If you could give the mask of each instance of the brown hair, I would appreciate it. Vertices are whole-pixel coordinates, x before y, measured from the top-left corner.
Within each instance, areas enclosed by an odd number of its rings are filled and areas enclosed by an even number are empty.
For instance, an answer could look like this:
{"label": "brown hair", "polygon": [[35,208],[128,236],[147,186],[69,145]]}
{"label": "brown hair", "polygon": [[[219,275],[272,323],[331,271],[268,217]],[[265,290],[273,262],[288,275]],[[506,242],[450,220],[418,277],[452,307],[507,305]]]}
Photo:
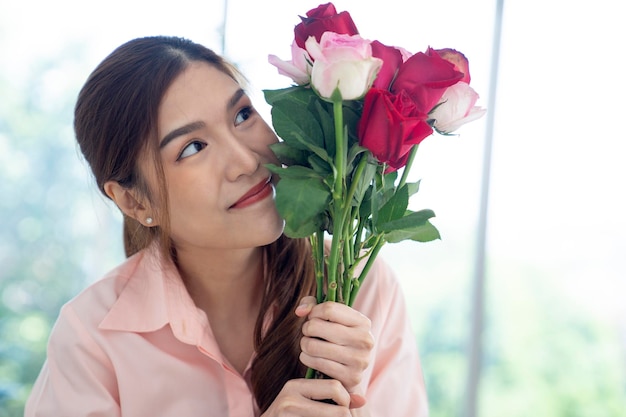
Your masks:
{"label": "brown hair", "polygon": [[[79,94],[75,110],[74,128],[80,149],[90,166],[100,191],[104,193],[104,183],[112,180],[127,188],[135,190],[155,208],[159,226],[147,228],[131,217],[124,215],[124,244],[127,257],[158,241],[162,252],[173,257],[175,253],[170,236],[166,182],[158,149],[156,133],[158,109],[164,93],[176,77],[194,61],[207,62],[242,84],[243,78],[235,68],[210,49],[185,39],[174,37],[147,37],[129,41],[112,52],[91,74]],[[259,407],[265,412],[287,380],[304,375],[299,361],[302,320],[295,316],[294,311],[301,296],[313,294],[314,284],[314,273],[308,241],[301,239],[296,240],[281,236],[278,240],[264,248],[265,272],[265,291],[255,330],[254,341],[257,354],[252,366],[252,386]],[[144,155],[152,158],[155,166],[160,190],[157,201],[141,175],[138,162]],[[268,329],[263,330],[263,319],[269,311],[274,316]]]}

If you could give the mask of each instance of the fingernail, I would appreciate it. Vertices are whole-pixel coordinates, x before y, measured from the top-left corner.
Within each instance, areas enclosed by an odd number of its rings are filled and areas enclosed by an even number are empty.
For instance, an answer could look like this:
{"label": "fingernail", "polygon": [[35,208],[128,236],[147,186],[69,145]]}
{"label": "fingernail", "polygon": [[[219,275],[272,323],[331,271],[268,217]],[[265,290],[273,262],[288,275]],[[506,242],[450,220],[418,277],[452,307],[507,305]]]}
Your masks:
{"label": "fingernail", "polygon": [[363,396],[359,394],[351,393],[350,396],[351,402],[349,407],[354,409],[363,407],[367,402],[366,398]]}

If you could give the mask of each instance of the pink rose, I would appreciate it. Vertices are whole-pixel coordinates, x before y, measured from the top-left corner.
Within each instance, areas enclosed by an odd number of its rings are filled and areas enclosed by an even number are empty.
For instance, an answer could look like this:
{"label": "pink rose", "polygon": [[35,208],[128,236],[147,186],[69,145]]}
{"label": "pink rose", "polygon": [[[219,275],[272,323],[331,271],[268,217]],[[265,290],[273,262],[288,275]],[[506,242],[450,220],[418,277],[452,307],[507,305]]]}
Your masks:
{"label": "pink rose", "polygon": [[302,22],[294,28],[295,40],[300,48],[304,48],[307,40],[310,36],[314,36],[319,43],[321,37],[324,32],[333,32],[341,34],[354,35],[359,33],[349,13],[345,11],[337,14],[335,7],[332,3],[327,3],[319,6],[307,12],[307,18],[301,17]]}
{"label": "pink rose", "polygon": [[474,105],[480,96],[465,82],[459,82],[456,84],[447,88],[440,100],[440,102],[429,115],[429,119],[433,121],[434,128],[440,133],[446,134],[457,130],[460,126],[477,119],[483,116],[487,110]]}
{"label": "pink rose", "polygon": [[357,35],[348,35],[331,32],[324,32],[319,43],[311,36],[307,41],[305,45],[308,52],[313,61],[313,67],[311,73],[311,83],[313,87],[320,96],[330,100],[337,89],[343,100],[351,100],[361,98],[371,86],[382,64],[382,60],[373,57],[370,42]]}
{"label": "pink rose", "polygon": [[269,55],[268,58],[269,63],[277,67],[279,73],[289,77],[299,85],[307,85],[310,81],[311,63],[311,58],[306,50],[299,47],[295,41],[291,45],[292,61],[284,61],[274,55]]}
{"label": "pink rose", "polygon": [[426,113],[430,112],[439,101],[446,88],[459,82],[465,75],[461,72],[457,71],[452,63],[442,58],[433,50],[429,48],[430,49],[425,53],[417,53],[406,60],[400,67],[397,75],[391,87],[391,91],[395,93],[406,90],[415,102],[417,107],[421,112]]}
{"label": "pink rose", "polygon": [[427,116],[418,109],[405,91],[395,94],[383,89],[372,88],[365,96],[363,112],[358,127],[359,144],[370,150],[379,162],[388,164],[387,172],[392,172],[406,165],[411,148],[430,135],[433,131],[426,121]]}

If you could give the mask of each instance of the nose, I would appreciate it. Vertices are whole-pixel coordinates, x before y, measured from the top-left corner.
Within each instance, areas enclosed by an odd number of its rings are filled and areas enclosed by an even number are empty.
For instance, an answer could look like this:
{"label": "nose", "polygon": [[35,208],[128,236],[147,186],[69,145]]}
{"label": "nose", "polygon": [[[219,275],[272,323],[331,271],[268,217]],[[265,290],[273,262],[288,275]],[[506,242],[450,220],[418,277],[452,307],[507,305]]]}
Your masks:
{"label": "nose", "polygon": [[225,157],[226,169],[227,180],[234,181],[242,175],[250,175],[256,172],[260,164],[260,159],[258,154],[243,140],[234,136],[230,136],[226,142],[227,157]]}

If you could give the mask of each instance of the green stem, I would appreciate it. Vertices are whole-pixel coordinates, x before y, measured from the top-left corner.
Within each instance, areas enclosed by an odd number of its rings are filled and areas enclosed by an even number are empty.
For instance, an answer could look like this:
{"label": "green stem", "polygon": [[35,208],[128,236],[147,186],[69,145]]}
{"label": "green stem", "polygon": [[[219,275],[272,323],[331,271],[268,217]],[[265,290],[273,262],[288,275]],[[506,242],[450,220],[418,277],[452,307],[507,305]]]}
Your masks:
{"label": "green stem", "polygon": [[316,298],[318,303],[322,302],[324,297],[323,293],[325,268],[324,267],[324,230],[320,229],[311,237],[312,247],[313,252],[315,255],[315,267],[316,289]]}
{"label": "green stem", "polygon": [[355,218],[358,217],[357,227],[355,235],[353,251],[353,253],[358,254],[360,254],[362,247],[362,241],[364,225],[364,221],[360,216],[357,208],[357,212]]}
{"label": "green stem", "polygon": [[359,163],[355,170],[351,181],[351,185],[346,198],[346,206],[344,212],[344,219],[347,219],[352,207],[351,203],[359,183],[361,177],[367,163],[367,155],[364,153],[362,153]]}
{"label": "green stem", "polygon": [[335,130],[335,139],[336,145],[335,164],[336,174],[333,192],[333,235],[329,257],[328,276],[328,293],[327,300],[336,302],[337,280],[340,263],[340,250],[343,245],[343,210],[345,202],[344,198],[345,168],[347,156],[347,147],[344,140],[343,111],[342,100],[333,100],[333,107]]}
{"label": "green stem", "polygon": [[[344,239],[343,245],[344,259],[343,289],[342,300],[346,305],[349,301],[349,296],[352,284],[352,275],[351,273],[354,262],[355,255],[354,248],[352,244],[352,239],[354,231],[353,224],[356,216],[355,211],[352,205],[352,200],[354,197],[367,162],[367,155],[362,153],[359,162],[352,176],[350,188],[344,200],[345,207],[342,216],[342,221],[344,225],[343,235]],[[349,242],[345,241],[349,237]],[[358,206],[356,211],[358,214]]]}
{"label": "green stem", "polygon": [[380,250],[385,242],[383,235],[379,235],[377,239],[375,244],[369,253],[367,261],[358,279],[354,284],[351,292],[349,301],[348,305],[352,307],[357,295],[364,280],[372,266]]}
{"label": "green stem", "polygon": [[410,152],[407,162],[404,168],[400,182],[398,186],[398,189],[405,185],[406,181],[407,181],[409,172],[412,164],[414,160],[418,149],[418,145],[414,145]]}
{"label": "green stem", "polygon": [[333,196],[335,200],[341,200],[343,196],[343,189],[345,181],[345,170],[347,155],[347,147],[344,138],[343,111],[342,100],[333,101],[333,107],[335,130],[336,153],[335,156],[335,166],[337,173],[335,180]]}
{"label": "green stem", "polygon": [[[343,251],[343,264],[344,268],[343,273],[343,288],[342,299],[343,303],[347,305],[349,301],[349,296],[351,289],[351,280],[352,276],[351,274],[352,266],[354,262],[354,257],[351,249],[352,222],[348,221],[344,223],[344,229],[343,234],[344,238]],[[349,241],[345,241],[346,238]]]}

